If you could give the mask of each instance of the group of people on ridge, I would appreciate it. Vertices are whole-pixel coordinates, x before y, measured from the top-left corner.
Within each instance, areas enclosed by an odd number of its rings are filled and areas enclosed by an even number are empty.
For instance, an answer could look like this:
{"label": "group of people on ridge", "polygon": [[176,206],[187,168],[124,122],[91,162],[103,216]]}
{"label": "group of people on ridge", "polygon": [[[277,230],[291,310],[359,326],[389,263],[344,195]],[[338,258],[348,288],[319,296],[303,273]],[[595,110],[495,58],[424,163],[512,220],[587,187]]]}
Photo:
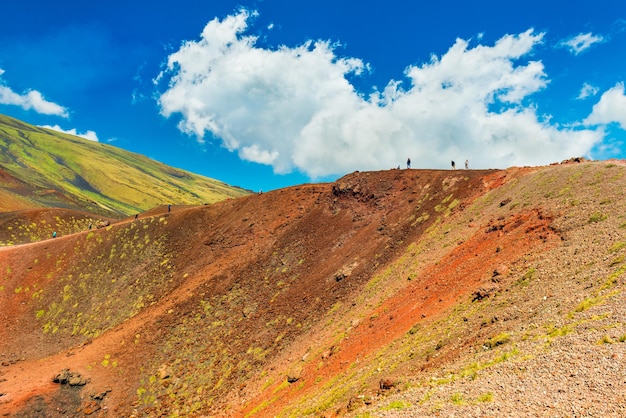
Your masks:
{"label": "group of people on ridge", "polygon": [[[406,166],[407,164],[407,169],[410,169],[411,167],[411,160],[409,157],[407,160]],[[451,166],[454,171],[456,168],[455,162],[453,159],[451,162]],[[469,162],[466,158],[465,163],[465,169],[469,169]]]}

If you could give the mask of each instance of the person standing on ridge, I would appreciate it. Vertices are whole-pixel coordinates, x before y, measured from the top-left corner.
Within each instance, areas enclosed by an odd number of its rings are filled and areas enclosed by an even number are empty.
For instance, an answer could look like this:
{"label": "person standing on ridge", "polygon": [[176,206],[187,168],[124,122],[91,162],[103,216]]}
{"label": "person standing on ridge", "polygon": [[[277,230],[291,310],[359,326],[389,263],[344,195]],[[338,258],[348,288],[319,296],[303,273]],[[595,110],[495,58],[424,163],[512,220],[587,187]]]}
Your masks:
{"label": "person standing on ridge", "polygon": [[469,167],[469,162],[467,158],[465,161],[465,169],[467,170]]}
{"label": "person standing on ridge", "polygon": [[410,169],[411,167],[411,161],[409,157],[407,160],[407,169]]}
{"label": "person standing on ridge", "polygon": [[451,161],[451,166],[454,171],[455,169],[455,162],[453,161]]}

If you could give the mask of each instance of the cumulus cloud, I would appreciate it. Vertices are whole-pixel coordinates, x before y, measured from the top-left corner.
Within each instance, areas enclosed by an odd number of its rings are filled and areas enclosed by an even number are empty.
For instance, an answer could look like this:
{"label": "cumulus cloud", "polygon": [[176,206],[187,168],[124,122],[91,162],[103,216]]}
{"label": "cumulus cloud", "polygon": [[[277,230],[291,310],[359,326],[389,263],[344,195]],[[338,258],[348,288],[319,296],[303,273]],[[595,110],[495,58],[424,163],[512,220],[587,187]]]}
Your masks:
{"label": "cumulus cloud", "polygon": [[588,49],[594,44],[603,42],[604,38],[599,35],[593,35],[592,33],[588,33],[584,34],[582,33],[564,40],[560,42],[559,46],[566,48],[573,54],[578,55]]}
{"label": "cumulus cloud", "polygon": [[219,139],[226,148],[237,153],[243,159],[272,166],[278,174],[296,169],[313,178],[359,170],[384,169],[397,166],[410,157],[414,167],[448,167],[452,158],[463,162],[468,157],[473,167],[507,167],[513,165],[541,165],[573,156],[586,155],[603,137],[599,130],[561,127],[539,117],[529,97],[549,84],[542,62],[528,59],[534,48],[543,42],[543,34],[529,30],[520,34],[504,36],[492,45],[470,45],[470,41],[459,39],[440,57],[433,55],[427,63],[406,68],[404,80],[390,80],[382,91],[374,90],[367,96],[356,91],[347,78],[367,73],[368,65],[358,58],[340,57],[335,54],[334,45],[326,41],[310,41],[294,47],[261,48],[256,45],[257,37],[245,34],[252,14],[243,10],[222,20],[214,19],[206,25],[199,40],[186,42],[168,58],[167,67],[155,81],[168,84],[158,99],[164,117],[180,114],[179,129],[202,140],[208,135]]}
{"label": "cumulus cloud", "polygon": [[584,83],[582,87],[578,97],[576,98],[581,100],[589,97],[594,96],[599,92],[599,88],[588,83]]}
{"label": "cumulus cloud", "polygon": [[583,121],[588,125],[606,125],[612,123],[617,123],[622,129],[626,130],[626,99],[624,83],[617,83],[615,86],[603,93],[598,103],[594,104],[591,114]]}
{"label": "cumulus cloud", "polygon": [[62,129],[59,125],[49,126],[51,125],[41,125],[41,127],[53,130],[59,132],[76,136],[81,137],[87,139],[91,141],[98,142],[99,140],[96,133],[90,129],[84,133],[77,133],[77,130],[74,128],[67,130]]}
{"label": "cumulus cloud", "polygon": [[[46,100],[40,92],[36,90],[29,90],[22,94],[15,93],[12,89],[2,84],[2,79],[0,79],[0,104],[9,105],[15,105],[27,110],[33,110],[40,114],[60,116],[66,118],[69,116],[68,112],[66,108],[55,103]],[[0,68],[0,78],[3,74],[4,71]]]}

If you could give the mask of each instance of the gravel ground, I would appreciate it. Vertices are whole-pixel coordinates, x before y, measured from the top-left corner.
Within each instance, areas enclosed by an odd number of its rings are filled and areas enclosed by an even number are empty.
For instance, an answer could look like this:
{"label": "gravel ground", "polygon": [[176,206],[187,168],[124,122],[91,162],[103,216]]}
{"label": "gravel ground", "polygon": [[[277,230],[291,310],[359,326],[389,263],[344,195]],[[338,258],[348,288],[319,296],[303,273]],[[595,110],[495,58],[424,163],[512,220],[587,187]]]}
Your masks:
{"label": "gravel ground", "polygon": [[[601,176],[606,176],[608,166],[591,164],[586,173],[576,180],[577,193],[557,199],[549,197],[539,203],[543,210],[556,215],[553,225],[563,239],[562,244],[542,254],[528,254],[526,262],[537,270],[533,278],[526,286],[510,285],[497,301],[490,301],[485,310],[508,320],[500,322],[493,331],[506,333],[507,339],[500,345],[489,349],[478,345],[461,346],[460,353],[444,367],[414,376],[407,376],[404,388],[394,393],[381,395],[371,405],[352,412],[355,417],[413,417],[434,416],[459,417],[626,417],[626,312],[625,281],[626,212],[622,197],[624,188],[624,166],[615,167],[611,182],[601,182]],[[572,168],[564,167],[562,178],[557,177],[550,186],[550,190],[559,190],[559,181],[571,184]],[[517,200],[527,191],[521,182],[516,186]]]}

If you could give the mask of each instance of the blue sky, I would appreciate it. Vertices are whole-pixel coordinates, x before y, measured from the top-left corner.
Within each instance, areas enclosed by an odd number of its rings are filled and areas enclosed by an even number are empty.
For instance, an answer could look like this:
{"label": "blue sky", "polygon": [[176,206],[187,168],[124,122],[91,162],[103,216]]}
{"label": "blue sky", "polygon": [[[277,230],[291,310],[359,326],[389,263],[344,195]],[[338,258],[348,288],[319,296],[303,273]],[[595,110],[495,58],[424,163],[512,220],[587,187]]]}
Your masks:
{"label": "blue sky", "polygon": [[25,0],[3,4],[0,31],[0,112],[36,125],[52,127],[145,155],[161,162],[256,191],[274,189],[307,182],[330,181],[350,172],[404,167],[409,157],[413,168],[449,168],[451,159],[460,167],[467,158],[471,168],[501,168],[524,165],[542,165],[578,156],[597,159],[626,158],[626,3],[621,1],[466,1],[428,2],[389,0],[382,2],[327,0],[305,3],[285,0],[199,1],[109,1],[105,2]]}

